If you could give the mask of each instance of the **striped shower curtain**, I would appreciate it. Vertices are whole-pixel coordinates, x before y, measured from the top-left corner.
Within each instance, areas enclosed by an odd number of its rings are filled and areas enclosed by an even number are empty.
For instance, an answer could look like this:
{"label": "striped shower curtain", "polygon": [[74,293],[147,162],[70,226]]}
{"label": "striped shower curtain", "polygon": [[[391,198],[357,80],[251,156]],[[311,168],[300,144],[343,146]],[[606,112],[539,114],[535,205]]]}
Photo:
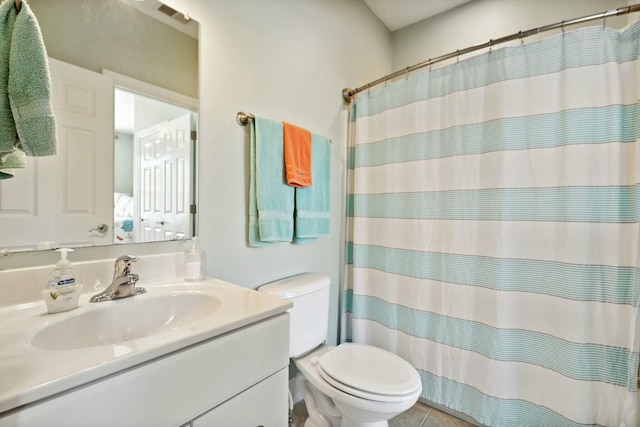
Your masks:
{"label": "striped shower curtain", "polygon": [[422,398],[464,414],[487,426],[636,426],[638,369],[640,177],[640,22],[619,32],[598,26],[571,31],[538,41],[496,50],[405,78],[358,96],[352,106],[349,149],[345,311],[346,340],[371,344],[394,351],[414,365],[423,380]]}

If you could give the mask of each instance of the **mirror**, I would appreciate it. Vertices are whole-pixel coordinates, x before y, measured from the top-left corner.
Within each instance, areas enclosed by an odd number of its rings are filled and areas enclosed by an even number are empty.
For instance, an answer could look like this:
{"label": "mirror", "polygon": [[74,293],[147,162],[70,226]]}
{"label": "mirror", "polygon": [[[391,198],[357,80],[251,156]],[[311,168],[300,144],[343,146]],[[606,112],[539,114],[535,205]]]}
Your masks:
{"label": "mirror", "polygon": [[0,181],[0,249],[13,252],[62,247],[81,247],[183,239],[193,236],[195,227],[195,187],[194,170],[197,118],[198,70],[198,23],[156,0],[29,0],[29,6],[38,20],[49,59],[58,141],[58,155],[46,157],[27,157],[27,167],[15,170],[15,177]]}

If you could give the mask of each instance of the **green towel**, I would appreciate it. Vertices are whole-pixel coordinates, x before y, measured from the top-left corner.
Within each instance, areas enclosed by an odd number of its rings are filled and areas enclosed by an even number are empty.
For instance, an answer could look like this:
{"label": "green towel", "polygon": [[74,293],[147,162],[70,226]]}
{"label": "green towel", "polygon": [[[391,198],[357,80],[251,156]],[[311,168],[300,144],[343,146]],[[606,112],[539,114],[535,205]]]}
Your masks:
{"label": "green towel", "polygon": [[12,152],[0,158],[0,180],[12,178],[14,175],[13,169],[22,168],[26,168],[26,158],[25,153],[17,149]]}
{"label": "green towel", "polygon": [[295,188],[295,243],[302,243],[310,241],[318,237],[330,235],[330,175],[331,163],[330,142],[327,138],[312,134],[312,186],[303,188]]}
{"label": "green towel", "polygon": [[10,55],[12,34],[17,14],[14,2],[6,0],[0,6],[0,156],[6,155],[12,152],[18,143],[17,133],[11,109],[8,90],[9,74],[9,59]]}
{"label": "green towel", "polygon": [[292,242],[293,235],[294,188],[287,185],[284,176],[283,125],[279,122],[259,117],[254,117],[251,136],[251,166],[250,199],[249,232],[249,246],[264,246],[264,242]]}
{"label": "green towel", "polygon": [[12,152],[14,148],[19,148],[30,156],[44,156],[56,154],[57,150],[56,131],[51,101],[51,88],[47,56],[38,22],[27,3],[23,0],[20,12],[16,11],[14,1],[6,0],[0,7],[0,155]]}

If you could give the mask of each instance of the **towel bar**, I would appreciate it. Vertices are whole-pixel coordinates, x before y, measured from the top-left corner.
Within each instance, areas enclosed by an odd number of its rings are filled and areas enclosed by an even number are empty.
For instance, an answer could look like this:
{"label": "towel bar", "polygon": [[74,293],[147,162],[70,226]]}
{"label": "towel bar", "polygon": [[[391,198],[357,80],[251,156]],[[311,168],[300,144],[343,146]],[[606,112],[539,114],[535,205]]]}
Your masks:
{"label": "towel bar", "polygon": [[[254,115],[250,113],[238,112],[236,115],[236,122],[241,126],[246,126],[249,122],[249,120],[253,120],[255,117]],[[332,143],[333,142],[330,138],[328,143]]]}
{"label": "towel bar", "polygon": [[238,112],[236,116],[236,120],[238,124],[242,126],[246,126],[248,123],[250,119],[254,119],[255,117],[253,114],[241,112]]}

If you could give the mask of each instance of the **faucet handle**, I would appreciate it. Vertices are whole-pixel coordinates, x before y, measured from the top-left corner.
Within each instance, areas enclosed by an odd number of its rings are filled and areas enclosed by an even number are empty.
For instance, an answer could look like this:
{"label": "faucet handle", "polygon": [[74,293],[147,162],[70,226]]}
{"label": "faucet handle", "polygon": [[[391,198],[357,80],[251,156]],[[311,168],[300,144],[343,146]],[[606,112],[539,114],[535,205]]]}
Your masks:
{"label": "faucet handle", "polygon": [[114,278],[126,275],[131,273],[131,263],[137,261],[138,257],[131,255],[124,255],[117,258],[115,262],[114,271]]}

